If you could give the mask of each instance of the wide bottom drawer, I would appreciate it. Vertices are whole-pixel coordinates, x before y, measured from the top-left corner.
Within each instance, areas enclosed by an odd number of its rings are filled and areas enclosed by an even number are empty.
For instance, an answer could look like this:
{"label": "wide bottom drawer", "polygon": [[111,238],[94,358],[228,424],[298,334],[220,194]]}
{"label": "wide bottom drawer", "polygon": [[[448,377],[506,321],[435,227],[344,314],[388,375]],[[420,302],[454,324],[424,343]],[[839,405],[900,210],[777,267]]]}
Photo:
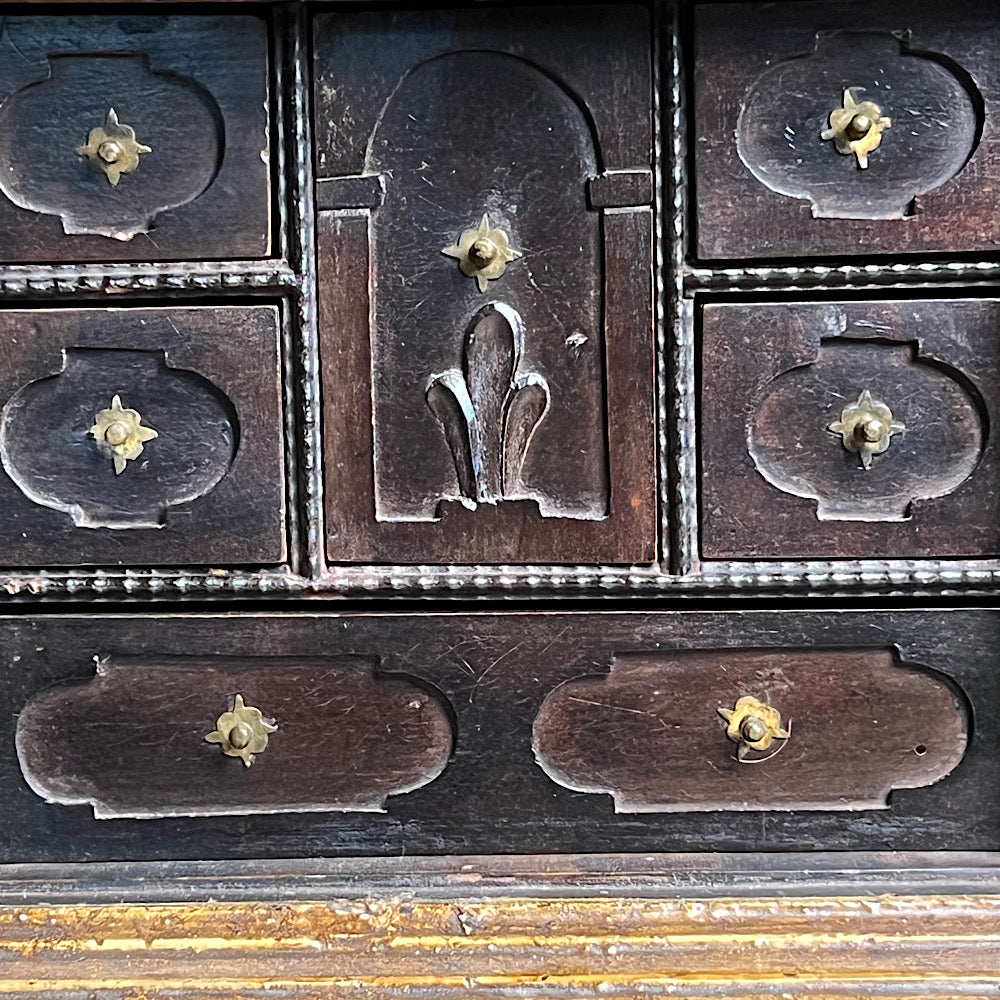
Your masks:
{"label": "wide bottom drawer", "polygon": [[999,720],[1000,611],[882,612],[378,614],[58,615],[0,618],[0,780],[7,807],[0,814],[0,862],[539,852],[903,850],[991,851],[1000,849]]}

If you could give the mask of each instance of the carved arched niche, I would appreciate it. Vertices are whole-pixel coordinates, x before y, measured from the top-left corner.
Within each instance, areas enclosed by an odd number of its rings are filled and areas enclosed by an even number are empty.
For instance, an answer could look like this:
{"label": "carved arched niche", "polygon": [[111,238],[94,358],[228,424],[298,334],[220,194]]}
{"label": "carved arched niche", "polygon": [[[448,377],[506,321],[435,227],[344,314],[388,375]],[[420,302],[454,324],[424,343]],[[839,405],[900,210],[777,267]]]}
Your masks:
{"label": "carved arched niche", "polygon": [[[524,501],[536,503],[542,516],[601,520],[608,511],[608,465],[604,398],[603,255],[600,213],[587,207],[587,181],[601,171],[591,123],[575,99],[549,76],[522,59],[495,52],[461,51],[430,59],[406,75],[386,105],[368,146],[366,172],[382,175],[385,199],[373,212],[373,300],[372,377],[376,514],[382,521],[435,520],[449,500],[474,507],[477,502]],[[508,316],[512,361],[479,367],[491,378],[500,370],[547,388],[549,397],[510,489],[497,496],[464,488],[447,435],[425,398],[429,383],[468,364],[467,334],[484,316]],[[441,250],[455,243],[463,231],[477,226],[485,213],[521,254],[484,292]],[[506,420],[503,404],[479,409]],[[481,427],[484,437],[496,439],[496,428]]]}

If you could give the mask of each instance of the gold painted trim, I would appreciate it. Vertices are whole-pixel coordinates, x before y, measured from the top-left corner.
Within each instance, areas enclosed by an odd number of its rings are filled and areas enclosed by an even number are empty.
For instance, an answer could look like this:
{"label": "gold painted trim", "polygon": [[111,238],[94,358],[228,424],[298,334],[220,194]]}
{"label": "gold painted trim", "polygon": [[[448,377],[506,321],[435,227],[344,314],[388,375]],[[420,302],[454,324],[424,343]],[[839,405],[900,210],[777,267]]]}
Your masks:
{"label": "gold painted trim", "polygon": [[795,998],[996,996],[1000,990],[1000,895],[932,895],[675,899],[583,898],[414,899],[412,891],[383,897],[333,900],[327,903],[265,904],[54,906],[0,908],[0,996],[62,998],[100,992],[102,999],[155,1000],[167,996],[233,998],[264,989],[287,1000],[340,1000],[348,997],[409,998],[549,998],[748,997]]}

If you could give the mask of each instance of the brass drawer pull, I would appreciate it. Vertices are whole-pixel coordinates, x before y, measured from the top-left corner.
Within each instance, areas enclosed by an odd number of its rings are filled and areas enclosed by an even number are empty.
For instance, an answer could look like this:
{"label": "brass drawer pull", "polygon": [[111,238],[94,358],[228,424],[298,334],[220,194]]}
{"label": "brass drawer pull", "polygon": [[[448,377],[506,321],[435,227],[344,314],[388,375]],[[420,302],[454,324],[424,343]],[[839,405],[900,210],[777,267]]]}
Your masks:
{"label": "brass drawer pull", "polygon": [[216,729],[205,737],[206,742],[219,744],[225,755],[242,758],[246,767],[250,767],[256,755],[264,751],[268,744],[269,735],[277,730],[274,720],[266,719],[258,708],[245,705],[242,695],[236,694],[234,701],[234,705],[232,710],[221,715],[216,722]]}
{"label": "brass drawer pull", "polygon": [[460,269],[465,275],[476,278],[480,292],[486,292],[489,281],[498,279],[505,271],[508,263],[521,257],[523,253],[510,247],[509,235],[503,230],[491,227],[488,214],[484,214],[478,227],[464,230],[457,243],[441,249],[443,254],[459,260]]}
{"label": "brass drawer pull", "polygon": [[104,173],[112,187],[118,185],[121,174],[131,173],[138,167],[140,154],[153,152],[150,147],[138,142],[134,128],[119,122],[115,108],[110,108],[104,126],[98,126],[90,131],[87,143],[76,149],[77,154],[86,158],[94,168]]}
{"label": "brass drawer pull", "polygon": [[822,140],[833,140],[838,152],[845,155],[856,155],[859,168],[868,168],[868,154],[879,147],[883,131],[891,126],[891,119],[882,115],[881,108],[872,101],[856,102],[850,88],[844,90],[843,106],[832,111],[830,115],[830,127],[821,133]]}
{"label": "brass drawer pull", "polygon": [[142,452],[144,444],[158,437],[158,432],[151,427],[141,426],[141,414],[133,409],[123,408],[120,396],[115,394],[110,407],[97,413],[94,424],[88,432],[94,437],[101,452],[113,460],[116,475],[124,472],[128,461],[137,459]]}
{"label": "brass drawer pull", "polygon": [[[791,736],[790,729],[782,729],[780,712],[772,707],[751,696],[744,696],[737,701],[734,709],[719,708],[718,712],[728,723],[726,736],[738,744],[737,759],[743,763],[749,751],[767,751],[775,740],[785,741]],[[777,753],[784,745],[783,742],[773,753]]]}
{"label": "brass drawer pull", "polygon": [[829,425],[829,431],[841,435],[844,448],[860,454],[862,467],[867,470],[871,467],[873,456],[885,452],[889,446],[892,435],[906,431],[904,423],[894,420],[889,406],[873,398],[870,391],[866,389],[860,395],[857,401],[845,407],[839,420]]}

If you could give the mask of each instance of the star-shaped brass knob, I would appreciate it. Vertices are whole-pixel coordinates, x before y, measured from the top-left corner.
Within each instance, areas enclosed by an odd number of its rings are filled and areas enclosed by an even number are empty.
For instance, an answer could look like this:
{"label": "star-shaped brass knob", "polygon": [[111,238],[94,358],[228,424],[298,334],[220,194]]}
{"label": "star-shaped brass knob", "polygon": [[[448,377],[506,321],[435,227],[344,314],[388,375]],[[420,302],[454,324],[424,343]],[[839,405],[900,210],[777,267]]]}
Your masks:
{"label": "star-shaped brass knob", "polygon": [[273,719],[266,719],[258,708],[246,705],[241,694],[237,694],[234,699],[234,705],[232,710],[221,715],[216,722],[216,730],[205,736],[206,742],[219,744],[222,750],[227,756],[238,757],[242,759],[246,767],[250,767],[256,755],[264,751],[268,744],[269,735],[278,729]]}
{"label": "star-shaped brass knob", "polygon": [[143,451],[143,444],[158,437],[158,432],[149,426],[141,426],[141,414],[133,409],[123,408],[120,396],[116,394],[112,400],[111,407],[100,411],[96,416],[94,425],[87,432],[94,437],[100,450],[113,460],[116,475],[124,472],[128,461],[137,459]]}
{"label": "star-shaped brass knob", "polygon": [[868,155],[881,144],[883,131],[892,125],[891,119],[882,115],[881,108],[872,101],[856,102],[850,88],[844,91],[842,107],[832,111],[829,120],[831,126],[820,134],[823,140],[833,140],[838,152],[845,155],[856,155],[859,168],[868,168]]}
{"label": "star-shaped brass knob", "polygon": [[841,435],[843,446],[848,450],[860,454],[862,466],[866,471],[871,468],[873,456],[883,453],[888,449],[892,435],[905,432],[906,428],[902,422],[893,419],[893,414],[887,405],[873,398],[870,390],[865,389],[860,395],[857,401],[845,407],[839,420],[829,424],[828,431]]}
{"label": "star-shaped brass knob", "polygon": [[521,257],[522,253],[512,248],[507,233],[490,225],[488,214],[484,214],[478,227],[464,230],[457,243],[442,249],[442,253],[459,260],[459,265],[463,274],[476,278],[480,292],[486,292],[489,281],[499,278],[504,272],[508,263]]}
{"label": "star-shaped brass knob", "polygon": [[121,175],[134,171],[139,164],[139,155],[152,152],[150,147],[137,141],[135,130],[131,126],[120,123],[115,109],[111,108],[108,113],[104,125],[90,130],[87,143],[76,148],[77,154],[86,158],[94,168],[104,173],[112,186],[117,186]]}
{"label": "star-shaped brass knob", "polygon": [[787,740],[791,735],[790,731],[782,727],[780,712],[769,705],[752,696],[745,696],[738,699],[733,709],[718,708],[718,712],[727,722],[726,736],[738,744],[737,759],[742,762],[749,751],[767,751],[775,740]]}

